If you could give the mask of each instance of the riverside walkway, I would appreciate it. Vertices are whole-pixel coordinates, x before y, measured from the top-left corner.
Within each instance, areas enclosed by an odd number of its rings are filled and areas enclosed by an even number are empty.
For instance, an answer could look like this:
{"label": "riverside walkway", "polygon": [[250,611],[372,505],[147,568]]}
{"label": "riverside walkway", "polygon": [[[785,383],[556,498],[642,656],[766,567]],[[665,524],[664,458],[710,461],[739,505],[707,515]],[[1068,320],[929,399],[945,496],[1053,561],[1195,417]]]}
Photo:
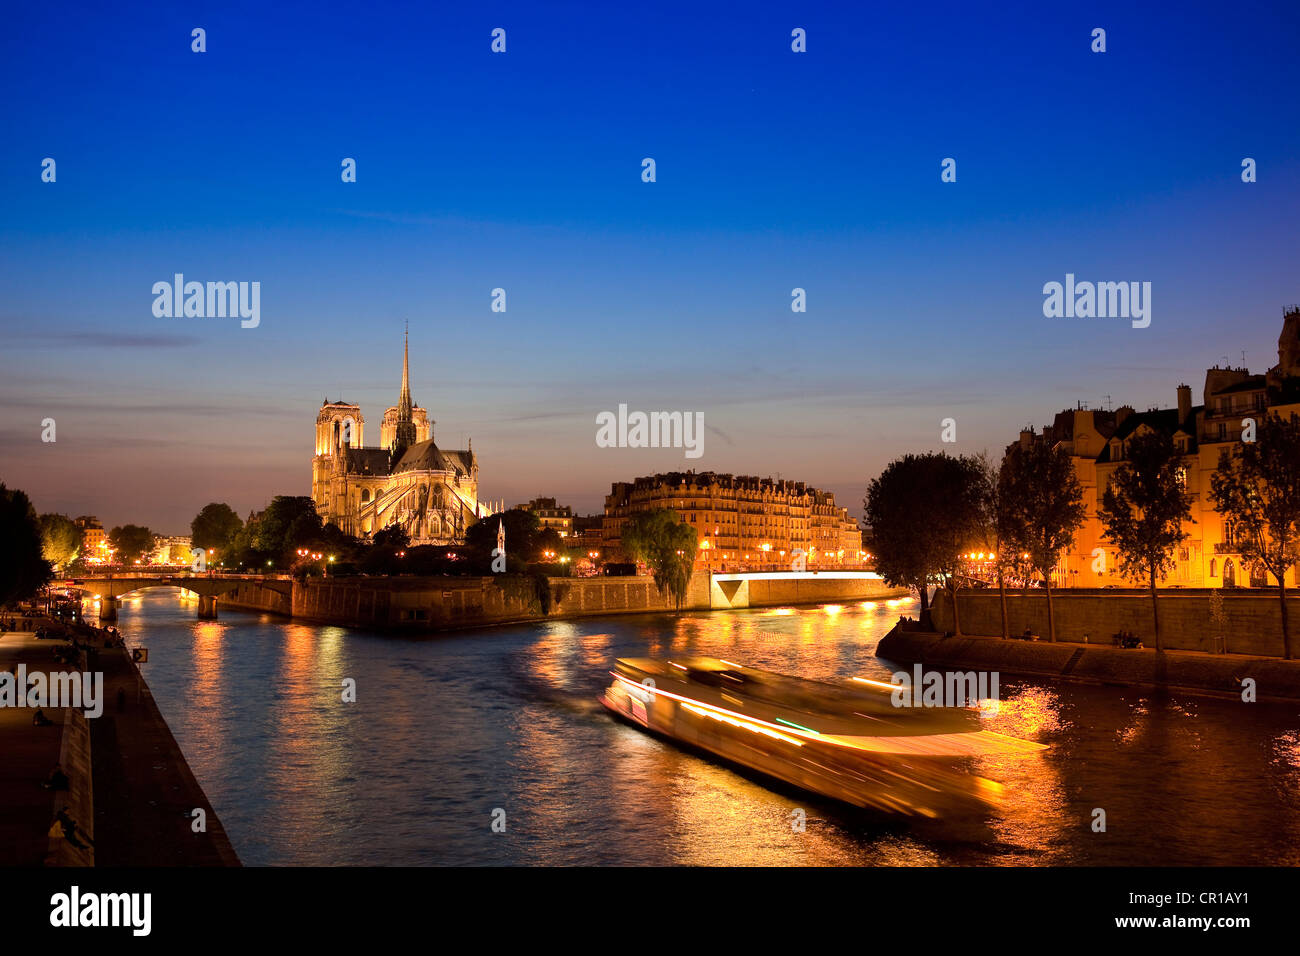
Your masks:
{"label": "riverside walkway", "polygon": [[[0,833],[0,867],[45,865],[51,841],[48,835],[61,798],[66,802],[67,792],[53,792],[41,786],[59,761],[64,729],[65,710],[57,708],[45,709],[45,714],[53,723],[49,726],[34,726],[32,708],[0,707]],[[22,664],[30,671],[50,672],[67,669],[55,657],[56,641],[38,641],[32,631],[19,630],[0,634],[0,670],[13,672]],[[20,628],[34,619],[13,618]]]}
{"label": "riverside walkway", "polygon": [[[51,726],[33,726],[33,708],[0,707],[0,852],[0,866],[239,866],[239,860],[216,814],[189,767],[127,649],[116,644],[105,631],[85,625],[62,625],[49,618],[8,617],[19,629],[0,633],[0,670],[52,673],[78,669],[59,659],[58,653],[74,638],[82,648],[84,670],[103,675],[102,715],[89,719],[67,708],[44,708]],[[49,835],[57,812],[65,808],[78,827],[76,842]],[[55,791],[41,787],[57,764],[70,777],[68,789]],[[60,636],[38,641],[34,631],[43,626]],[[203,810],[205,829],[194,832],[194,810]]]}

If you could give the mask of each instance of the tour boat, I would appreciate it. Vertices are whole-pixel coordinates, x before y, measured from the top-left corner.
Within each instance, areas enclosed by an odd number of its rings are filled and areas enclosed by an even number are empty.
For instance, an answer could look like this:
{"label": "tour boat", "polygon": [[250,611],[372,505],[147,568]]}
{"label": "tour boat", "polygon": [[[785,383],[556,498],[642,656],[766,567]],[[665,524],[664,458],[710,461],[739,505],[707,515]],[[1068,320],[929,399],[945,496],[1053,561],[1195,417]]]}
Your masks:
{"label": "tour boat", "polygon": [[650,732],[696,748],[790,785],[866,809],[914,817],[930,818],[986,812],[997,805],[1002,785],[969,772],[966,763],[972,757],[1027,754],[1045,749],[1042,745],[981,729],[977,712],[960,707],[895,707],[890,685],[871,681],[836,684],[791,677],[714,658],[694,657],[663,661],[649,658],[619,659],[601,701],[614,715]]}

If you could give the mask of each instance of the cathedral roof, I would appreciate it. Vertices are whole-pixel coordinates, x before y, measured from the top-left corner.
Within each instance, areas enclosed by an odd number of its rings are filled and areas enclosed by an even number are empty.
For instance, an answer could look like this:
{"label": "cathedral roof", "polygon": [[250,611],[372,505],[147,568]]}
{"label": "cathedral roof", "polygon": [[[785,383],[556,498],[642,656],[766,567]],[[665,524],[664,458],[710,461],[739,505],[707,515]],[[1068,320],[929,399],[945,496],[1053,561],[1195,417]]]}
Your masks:
{"label": "cathedral roof", "polygon": [[426,471],[441,471],[469,473],[472,455],[467,451],[441,451],[431,439],[411,445],[392,469],[394,473],[417,470]]}
{"label": "cathedral roof", "polygon": [[346,457],[345,462],[346,472],[350,474],[383,476],[388,474],[389,454],[387,450],[382,448],[361,448],[347,447],[345,451]]}

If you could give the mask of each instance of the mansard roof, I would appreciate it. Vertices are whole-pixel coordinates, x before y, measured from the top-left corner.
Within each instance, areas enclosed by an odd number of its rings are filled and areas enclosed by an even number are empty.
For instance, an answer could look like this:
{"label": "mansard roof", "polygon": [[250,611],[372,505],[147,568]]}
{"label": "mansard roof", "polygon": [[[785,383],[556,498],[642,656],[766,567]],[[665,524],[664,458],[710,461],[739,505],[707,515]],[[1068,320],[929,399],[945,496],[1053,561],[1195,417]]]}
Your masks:
{"label": "mansard roof", "polygon": [[1129,414],[1116,429],[1096,459],[1099,462],[1111,462],[1110,440],[1124,441],[1131,437],[1141,426],[1145,425],[1153,430],[1173,435],[1181,433],[1189,437],[1188,452],[1194,452],[1197,446],[1196,423],[1198,415],[1204,410],[1204,405],[1192,406],[1186,423],[1179,424],[1179,409],[1155,409],[1141,413]]}
{"label": "mansard roof", "polygon": [[1212,394],[1217,396],[1235,393],[1263,390],[1266,386],[1266,378],[1262,373],[1248,377],[1239,382],[1215,390]]}

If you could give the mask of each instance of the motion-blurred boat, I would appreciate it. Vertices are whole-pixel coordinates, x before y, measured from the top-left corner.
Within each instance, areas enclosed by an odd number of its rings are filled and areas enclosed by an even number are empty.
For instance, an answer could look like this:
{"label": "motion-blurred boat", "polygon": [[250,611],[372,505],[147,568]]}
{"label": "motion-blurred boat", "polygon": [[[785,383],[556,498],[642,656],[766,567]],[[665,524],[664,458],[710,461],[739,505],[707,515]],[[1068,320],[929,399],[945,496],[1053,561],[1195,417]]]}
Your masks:
{"label": "motion-blurred boat", "polygon": [[863,808],[914,817],[934,818],[984,812],[997,805],[1002,785],[968,772],[966,763],[969,757],[1028,754],[1045,749],[1043,745],[980,729],[980,715],[967,708],[894,707],[890,685],[872,681],[836,684],[791,677],[714,658],[696,658],[665,661],[647,658],[619,659],[601,702],[617,716],[633,724],[786,783]]}

